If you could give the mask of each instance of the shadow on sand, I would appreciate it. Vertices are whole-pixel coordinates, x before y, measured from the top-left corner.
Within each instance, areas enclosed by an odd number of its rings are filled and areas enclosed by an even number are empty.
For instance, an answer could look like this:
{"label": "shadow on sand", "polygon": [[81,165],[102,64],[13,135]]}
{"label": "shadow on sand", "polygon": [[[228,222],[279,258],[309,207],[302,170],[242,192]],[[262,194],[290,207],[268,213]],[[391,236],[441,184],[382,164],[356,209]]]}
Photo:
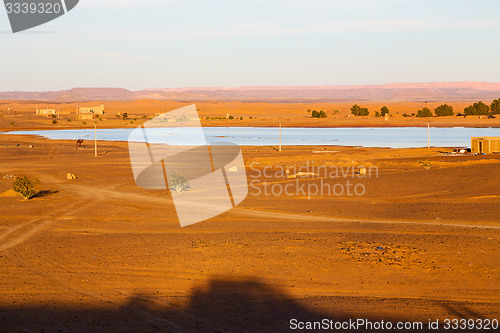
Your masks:
{"label": "shadow on sand", "polygon": [[32,197],[35,198],[39,197],[37,198],[53,195],[51,194],[55,194],[59,192],[58,190],[42,190],[40,191],[39,191]]}
{"label": "shadow on sand", "polygon": [[[130,298],[127,303],[120,306],[101,300],[96,308],[75,305],[53,304],[49,306],[39,305],[23,305],[0,308],[0,332],[172,332],[279,332],[302,331],[290,329],[290,320],[294,318],[300,321],[321,321],[325,319],[341,322],[362,318],[373,322],[382,320],[391,322],[418,320],[416,313],[424,314],[423,330],[377,330],[365,328],[329,331],[358,332],[437,332],[441,330],[428,330],[428,317],[433,319],[450,317],[459,318],[483,318],[476,312],[472,311],[467,303],[404,299],[381,299],[357,297],[319,296],[295,299],[269,286],[254,278],[236,279],[215,278],[209,281],[207,285],[194,289],[190,296],[167,297],[137,294]],[[432,315],[426,317],[426,311]]]}

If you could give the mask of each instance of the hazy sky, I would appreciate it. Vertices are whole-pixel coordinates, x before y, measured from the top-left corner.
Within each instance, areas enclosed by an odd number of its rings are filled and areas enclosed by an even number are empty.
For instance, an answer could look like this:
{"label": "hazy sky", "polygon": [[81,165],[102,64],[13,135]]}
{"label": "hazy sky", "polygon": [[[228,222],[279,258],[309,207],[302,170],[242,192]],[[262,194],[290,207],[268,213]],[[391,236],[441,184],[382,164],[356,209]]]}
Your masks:
{"label": "hazy sky", "polygon": [[347,1],[317,0],[298,1],[287,0],[81,0],[78,6],[62,17],[26,32],[11,34],[5,7],[0,8],[0,31],[2,68],[0,78],[0,91],[25,90],[57,90],[75,87],[121,87],[134,90],[161,87],[271,85],[323,85],[372,84],[397,82],[462,81],[479,81],[500,82],[500,18],[500,1],[496,0],[380,0],[376,1],[356,0]]}

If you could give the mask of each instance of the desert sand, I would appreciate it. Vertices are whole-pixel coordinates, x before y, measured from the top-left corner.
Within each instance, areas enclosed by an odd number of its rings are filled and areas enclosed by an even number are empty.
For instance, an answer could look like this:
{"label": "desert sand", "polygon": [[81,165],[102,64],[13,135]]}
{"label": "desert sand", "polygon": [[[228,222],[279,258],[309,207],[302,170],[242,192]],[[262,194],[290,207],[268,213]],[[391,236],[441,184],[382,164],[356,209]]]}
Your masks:
{"label": "desert sand", "polygon": [[[383,101],[376,102],[359,101],[336,103],[248,103],[238,102],[209,101],[196,103],[201,120],[203,126],[277,126],[280,122],[284,127],[397,127],[402,126],[409,127],[413,126],[418,127],[426,126],[429,121],[431,126],[440,127],[462,126],[467,127],[500,127],[500,116],[490,120],[485,116],[472,116],[464,117],[456,116],[425,118],[403,117],[403,114],[411,115],[423,107],[427,107],[432,111],[445,102],[405,102]],[[95,101],[84,103],[75,103],[49,102],[40,104],[33,101],[0,101],[0,130],[85,128],[97,126],[101,128],[134,127],[158,114],[164,113],[183,106],[194,104],[194,102],[184,103],[173,101],[151,100],[139,100],[135,101]],[[103,104],[105,107],[105,115],[99,119],[85,120],[77,119],[76,111],[78,106],[93,106]],[[351,116],[351,108],[354,103],[369,109],[371,115],[364,117],[357,117]],[[39,108],[56,109],[59,113],[59,118],[55,118],[35,115],[37,104]],[[454,108],[455,113],[463,113],[463,109],[477,101],[446,102]],[[379,111],[382,106],[388,106],[391,115],[387,121],[382,117],[375,117],[375,111]],[[327,118],[321,119],[313,118],[308,110],[322,110],[327,114]],[[125,113],[129,116],[126,120],[120,118]],[[224,119],[228,116],[234,116],[232,120]],[[487,105],[491,102],[484,100]],[[51,123],[56,120],[56,124]]]}
{"label": "desert sand", "polygon": [[[500,312],[500,199],[499,192],[500,156],[440,156],[442,148],[420,149],[395,149],[339,147],[285,147],[281,153],[273,147],[242,147],[249,180],[257,180],[247,198],[236,208],[203,222],[180,229],[169,191],[140,189],[136,186],[132,175],[126,142],[99,142],[99,157],[93,157],[93,146],[89,141],[78,149],[73,141],[60,141],[24,136],[0,135],[0,193],[10,190],[13,180],[1,178],[10,174],[39,178],[41,182],[39,195],[29,201],[7,195],[0,198],[0,331],[37,331],[232,332],[289,331],[291,318],[307,321],[329,319],[338,321],[363,318],[374,321],[423,321],[448,318],[497,319]],[[297,178],[271,176],[265,179],[258,175],[267,167],[288,168],[304,165],[309,161],[325,167],[378,167],[378,177],[347,179],[365,184],[366,192],[363,196],[276,196],[252,195],[265,184],[284,184],[296,182]],[[16,128],[53,127],[47,119],[31,121],[18,114]],[[322,108],[297,106],[290,113],[290,123],[304,125],[305,108]],[[260,125],[278,121],[263,112],[254,123]],[[104,120],[105,126],[132,126],[119,120]],[[305,184],[321,183],[322,177],[299,178]],[[422,125],[420,120],[397,119],[403,124]],[[10,121],[4,113],[1,126],[8,130]],[[211,104],[201,103],[200,112],[210,112]],[[490,120],[478,119],[467,124],[491,124]],[[423,168],[419,161],[430,160],[430,169]],[[74,173],[77,180],[66,180],[66,173]],[[366,123],[372,126],[381,119],[370,118]],[[463,118],[453,117],[448,124],[455,124]],[[348,125],[351,117],[343,117],[342,124]],[[338,123],[334,118],[328,118],[328,124]],[[141,109],[146,114],[158,109]],[[346,182],[341,178],[327,181]]]}

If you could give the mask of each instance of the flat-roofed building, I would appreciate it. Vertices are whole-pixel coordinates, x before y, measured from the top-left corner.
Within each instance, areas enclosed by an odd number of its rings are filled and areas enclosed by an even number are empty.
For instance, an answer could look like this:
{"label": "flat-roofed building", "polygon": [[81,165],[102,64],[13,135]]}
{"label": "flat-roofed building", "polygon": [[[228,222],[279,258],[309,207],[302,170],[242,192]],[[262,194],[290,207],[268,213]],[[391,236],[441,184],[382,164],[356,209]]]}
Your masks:
{"label": "flat-roofed building", "polygon": [[78,115],[78,119],[83,120],[89,120],[93,119],[94,115],[91,113],[83,113]]}
{"label": "flat-roofed building", "polygon": [[80,107],[79,110],[79,114],[98,114],[102,115],[105,113],[104,110],[104,105],[100,105],[102,106],[84,107]]}
{"label": "flat-roofed building", "polygon": [[485,154],[500,153],[500,137],[471,137],[471,149],[472,153]]}
{"label": "flat-roofed building", "polygon": [[43,109],[39,109],[37,106],[36,111],[36,115],[41,115],[48,116],[57,114],[55,109],[47,109],[49,108]]}

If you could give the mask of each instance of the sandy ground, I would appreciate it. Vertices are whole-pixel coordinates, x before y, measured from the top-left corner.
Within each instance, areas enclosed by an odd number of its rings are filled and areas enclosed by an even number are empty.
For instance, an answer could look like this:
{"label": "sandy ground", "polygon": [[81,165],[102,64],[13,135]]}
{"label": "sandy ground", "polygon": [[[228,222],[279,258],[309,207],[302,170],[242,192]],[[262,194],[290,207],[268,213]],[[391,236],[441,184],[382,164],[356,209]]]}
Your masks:
{"label": "sandy ground", "polygon": [[[429,319],[500,319],[500,197],[499,192],[500,156],[443,157],[436,149],[360,149],[345,147],[285,147],[281,153],[273,147],[242,147],[249,180],[253,182],[248,197],[236,208],[212,219],[180,229],[169,191],[138,189],[132,176],[126,143],[101,142],[99,157],[93,157],[93,147],[76,147],[74,142],[45,140],[38,138],[0,135],[0,194],[10,189],[13,180],[1,178],[9,174],[40,178],[40,195],[30,200],[6,196],[0,198],[0,331],[63,332],[95,331],[148,332],[231,332],[290,331],[289,320],[295,318],[304,321],[328,319],[339,321],[362,318],[373,321],[422,321],[427,325]],[[325,182],[332,184],[363,184],[365,192],[363,196],[335,195],[266,195],[262,192],[274,184],[293,184],[297,181],[307,185]],[[273,172],[305,165],[313,171],[321,166],[332,170],[363,165],[373,171],[371,177],[360,178],[356,175],[335,178],[322,176],[290,178]],[[418,162],[426,158],[432,163],[430,169],[423,168]],[[67,172],[77,175],[77,180],[66,180]]]}
{"label": "sandy ground", "polygon": [[[427,107],[432,111],[443,103],[433,102],[403,102],[385,101],[375,102],[357,101],[359,102],[327,103],[253,103],[231,102],[206,102],[196,103],[202,122],[202,126],[277,126],[281,122],[283,126],[292,127],[342,127],[427,126],[427,122],[436,127],[462,126],[475,127],[500,127],[500,117],[493,119],[477,116],[459,117],[455,116],[426,118],[402,117],[405,113],[409,115],[416,112],[423,107]],[[48,103],[38,104],[32,101],[0,101],[0,129],[7,130],[40,129],[84,128],[97,126],[102,128],[125,127],[133,127],[158,114],[164,113],[193,103],[183,103],[171,101],[144,100],[126,102]],[[91,106],[105,104],[105,115],[99,119],[85,120],[77,120],[76,111],[78,106]],[[371,115],[364,117],[355,117],[350,115],[350,109],[354,103],[369,109]],[[59,118],[54,118],[34,115],[37,107],[54,109],[59,112]],[[477,101],[466,101],[456,102],[446,101],[449,105],[453,106],[455,113],[463,113],[463,109]],[[382,117],[375,117],[375,111],[380,111],[381,106],[388,106],[391,116],[387,121]],[[307,110],[323,110],[328,116],[324,119],[313,119]],[[122,115],[127,112],[128,119],[115,118],[118,113]],[[225,120],[226,116],[234,116],[232,120]],[[492,101],[483,101],[488,104]],[[51,123],[56,120],[56,124]]]}

